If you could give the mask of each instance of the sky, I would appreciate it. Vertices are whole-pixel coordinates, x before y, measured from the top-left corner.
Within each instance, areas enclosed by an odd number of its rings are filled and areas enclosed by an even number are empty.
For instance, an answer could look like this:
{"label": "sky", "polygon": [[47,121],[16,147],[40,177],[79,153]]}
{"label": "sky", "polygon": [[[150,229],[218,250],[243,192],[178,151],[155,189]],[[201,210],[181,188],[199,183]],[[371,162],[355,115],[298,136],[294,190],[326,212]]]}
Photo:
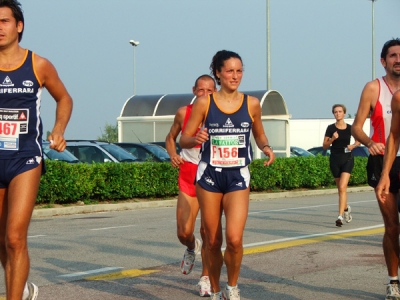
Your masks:
{"label": "sky", "polygon": [[[25,31],[20,45],[48,59],[53,63],[74,101],[73,113],[65,134],[66,139],[96,139],[101,135],[106,124],[115,125],[125,102],[133,95],[134,75],[137,95],[153,95],[190,93],[195,80],[200,74],[210,74],[209,66],[214,53],[223,49],[237,52],[244,62],[244,74],[239,91],[267,90],[267,0],[261,0],[49,0],[20,0],[25,15]],[[271,89],[279,92],[285,100],[289,113],[293,119],[318,118],[333,118],[330,107],[337,102],[347,105],[347,113],[354,117],[362,90],[366,83],[372,79],[372,1],[365,0],[270,0],[270,55]],[[379,0],[374,3],[375,37],[375,58],[376,76],[384,76],[384,70],[380,62],[380,51],[386,41],[400,36],[400,0]],[[43,94],[41,110],[45,131],[51,131],[55,120],[55,102],[47,92]],[[132,39],[141,43],[135,48],[128,43]]]}

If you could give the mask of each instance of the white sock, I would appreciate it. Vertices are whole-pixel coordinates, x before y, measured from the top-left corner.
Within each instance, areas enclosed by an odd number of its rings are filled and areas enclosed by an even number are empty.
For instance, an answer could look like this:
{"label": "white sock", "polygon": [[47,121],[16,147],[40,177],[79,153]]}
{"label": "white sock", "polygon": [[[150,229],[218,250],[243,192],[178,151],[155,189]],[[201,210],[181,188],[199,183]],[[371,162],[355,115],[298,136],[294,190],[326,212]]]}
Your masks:
{"label": "white sock", "polygon": [[389,280],[389,282],[393,280],[399,280],[398,276],[395,276],[391,277],[393,276],[388,276]]}
{"label": "white sock", "polygon": [[27,283],[26,282],[24,289],[22,299],[28,299],[29,295],[29,291]]}
{"label": "white sock", "polygon": [[234,288],[238,286],[237,285],[235,286],[231,286],[227,285],[226,287],[229,291],[230,290]]}
{"label": "white sock", "polygon": [[340,214],[338,217],[338,219],[343,220],[343,218]]}

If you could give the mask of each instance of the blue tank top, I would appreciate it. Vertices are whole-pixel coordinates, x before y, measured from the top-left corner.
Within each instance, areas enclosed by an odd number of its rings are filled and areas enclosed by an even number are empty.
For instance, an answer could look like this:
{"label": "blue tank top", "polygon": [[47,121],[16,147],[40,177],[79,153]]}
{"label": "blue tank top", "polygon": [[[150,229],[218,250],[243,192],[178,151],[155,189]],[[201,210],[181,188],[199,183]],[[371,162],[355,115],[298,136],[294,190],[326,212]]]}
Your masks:
{"label": "blue tank top", "polygon": [[209,140],[202,144],[201,153],[201,161],[205,162],[216,168],[241,168],[248,165],[251,161],[251,152],[250,137],[253,120],[249,111],[248,96],[244,95],[240,106],[237,111],[230,113],[226,113],[220,109],[214,99],[213,93],[209,97],[209,105],[204,125],[208,130]]}
{"label": "blue tank top", "polygon": [[33,63],[34,59],[34,53],[26,49],[26,54],[22,63],[14,69],[0,69],[0,159],[9,159],[22,158],[36,156],[42,156],[42,124],[40,116],[40,105],[42,89],[41,85],[36,75]]}

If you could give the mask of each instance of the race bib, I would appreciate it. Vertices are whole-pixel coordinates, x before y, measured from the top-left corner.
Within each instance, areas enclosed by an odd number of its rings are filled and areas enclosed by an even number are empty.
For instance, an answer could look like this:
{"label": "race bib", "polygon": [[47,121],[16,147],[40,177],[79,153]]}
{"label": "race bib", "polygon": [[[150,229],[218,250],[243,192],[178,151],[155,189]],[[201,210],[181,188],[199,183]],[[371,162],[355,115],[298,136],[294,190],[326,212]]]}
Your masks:
{"label": "race bib", "polygon": [[19,150],[19,135],[27,133],[28,127],[28,117],[29,109],[14,109],[0,108],[0,150]]}
{"label": "race bib", "polygon": [[239,148],[245,148],[246,146],[245,135],[227,135],[225,136],[211,136],[210,139],[211,150],[210,161],[210,165],[217,167],[240,167],[245,166],[245,158],[239,157]]}

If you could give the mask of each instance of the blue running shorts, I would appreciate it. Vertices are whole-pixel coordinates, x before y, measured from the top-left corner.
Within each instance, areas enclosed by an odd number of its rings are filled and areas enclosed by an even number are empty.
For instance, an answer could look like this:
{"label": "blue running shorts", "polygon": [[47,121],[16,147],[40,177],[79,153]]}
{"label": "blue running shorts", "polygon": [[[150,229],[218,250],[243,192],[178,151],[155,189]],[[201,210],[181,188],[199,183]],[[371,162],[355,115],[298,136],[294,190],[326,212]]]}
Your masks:
{"label": "blue running shorts", "polygon": [[250,174],[248,166],[239,169],[223,168],[215,168],[204,162],[200,162],[197,171],[196,179],[198,184],[204,189],[211,192],[220,193],[226,194],[227,193],[240,190],[244,190],[249,187],[250,179]]}
{"label": "blue running shorts", "polygon": [[[0,160],[0,188],[7,188],[13,178],[22,173],[33,169],[39,166],[43,159],[41,156],[36,156],[29,158],[29,157],[17,159],[5,160]],[[44,161],[43,160],[42,171],[42,176],[45,172]]]}

